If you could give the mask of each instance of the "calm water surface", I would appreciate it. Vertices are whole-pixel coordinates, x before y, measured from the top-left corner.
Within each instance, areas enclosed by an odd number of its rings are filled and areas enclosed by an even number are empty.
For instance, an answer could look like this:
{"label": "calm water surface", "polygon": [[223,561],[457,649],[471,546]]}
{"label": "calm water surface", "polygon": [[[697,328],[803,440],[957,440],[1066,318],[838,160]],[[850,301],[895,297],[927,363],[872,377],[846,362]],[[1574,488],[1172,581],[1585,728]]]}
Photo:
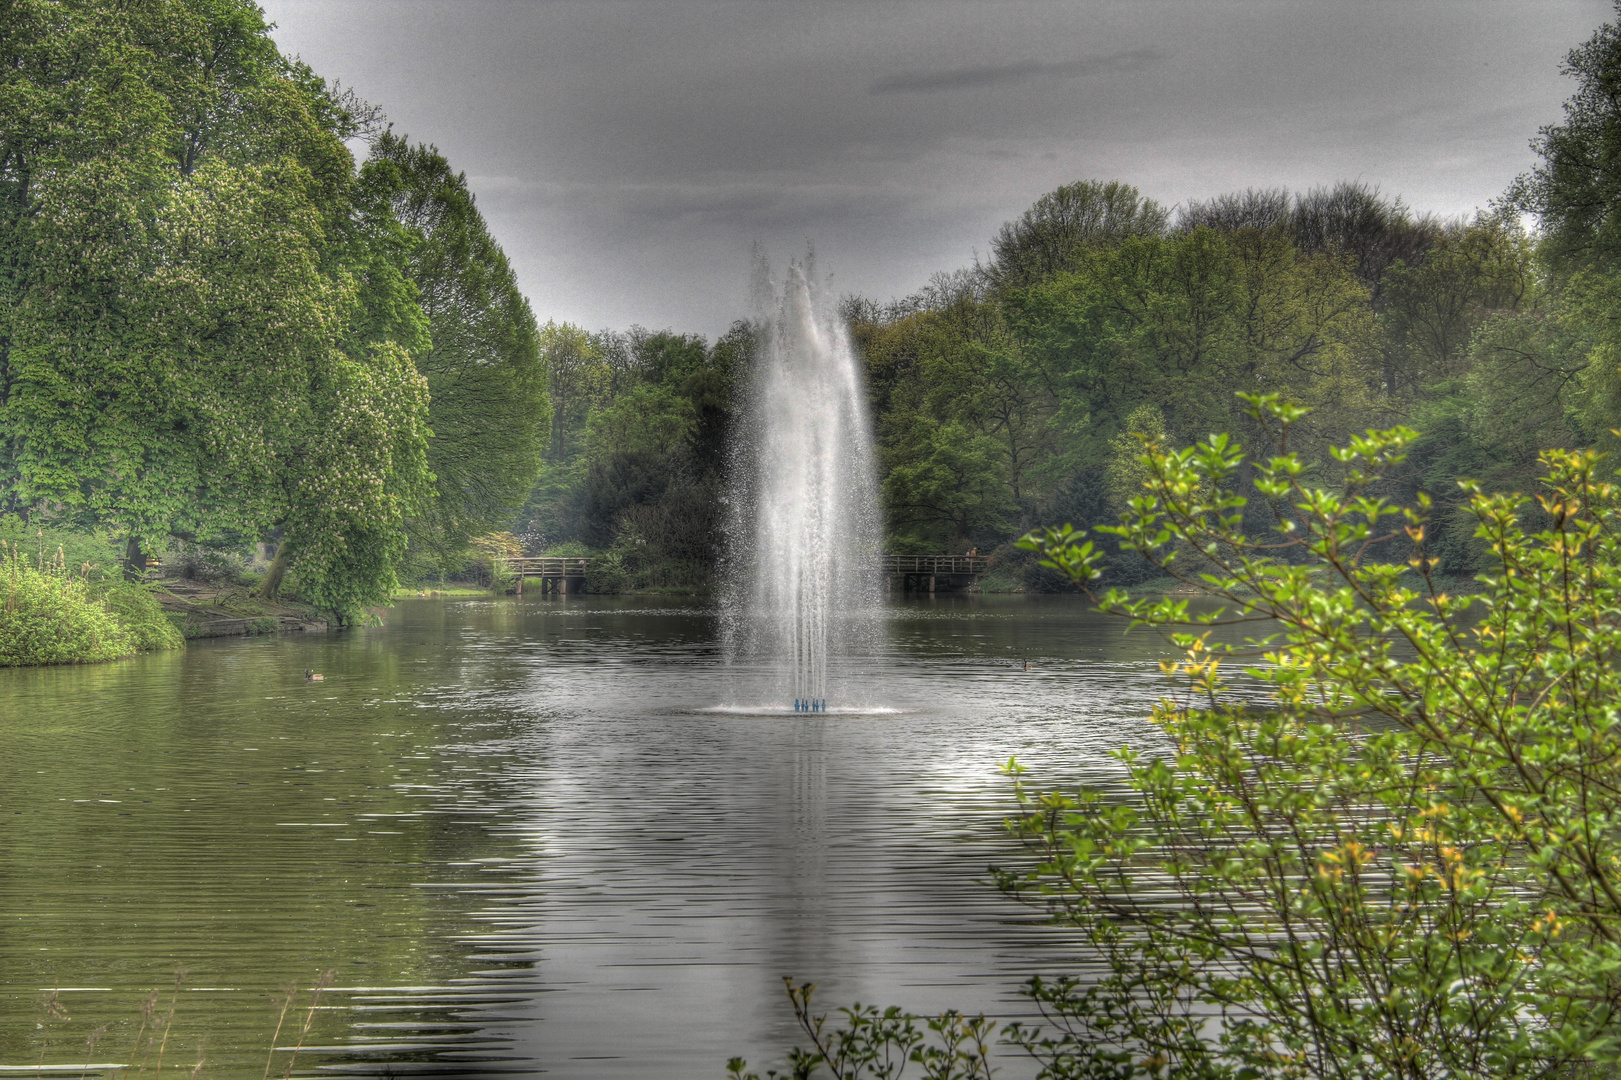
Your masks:
{"label": "calm water surface", "polygon": [[[780,978],[817,981],[821,1000],[1022,1015],[1017,986],[1027,972],[1063,970],[1071,943],[984,883],[986,866],[1020,858],[1000,833],[1009,791],[994,766],[1017,753],[1040,784],[1103,780],[1115,774],[1108,750],[1155,741],[1144,715],[1165,685],[1156,665],[1171,649],[1063,598],[946,598],[895,604],[886,653],[863,662],[853,696],[869,711],[814,717],[763,713],[749,673],[723,664],[712,611],[634,598],[528,598],[402,602],[383,627],[337,634],[199,642],[185,652],[86,668],[0,670],[0,1067],[48,1075],[129,1062],[147,993],[158,988],[157,1021],[173,1010],[163,1074],[206,1058],[205,1076],[260,1076],[312,1017],[294,1075],[529,1075],[570,1078],[717,1077],[733,1053],[775,1066],[795,1035]],[[292,983],[299,996],[277,1039],[278,995]],[[308,987],[327,968],[336,980],[311,1014]],[[53,986],[66,1017],[41,1012]],[[99,1024],[109,1027],[92,1054],[85,1039]]]}

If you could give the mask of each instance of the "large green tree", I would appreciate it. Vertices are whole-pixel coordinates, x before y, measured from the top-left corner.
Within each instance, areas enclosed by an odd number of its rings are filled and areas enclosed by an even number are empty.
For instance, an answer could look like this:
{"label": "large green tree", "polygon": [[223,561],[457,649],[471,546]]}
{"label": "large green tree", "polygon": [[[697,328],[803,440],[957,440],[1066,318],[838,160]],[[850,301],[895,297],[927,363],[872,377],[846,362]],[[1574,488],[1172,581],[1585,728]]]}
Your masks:
{"label": "large green tree", "polygon": [[1621,142],[1621,24],[1607,23],[1567,56],[1562,71],[1577,81],[1576,93],[1564,103],[1564,122],[1543,127],[1532,145],[1542,160],[1531,172],[1521,177],[1509,194],[1516,206],[1539,216],[1548,234],[1547,254],[1558,265],[1567,269],[1584,266],[1608,269],[1621,268]]}
{"label": "large green tree", "polygon": [[278,55],[258,8],[238,0],[159,0],[137,5],[20,0],[0,22],[0,111],[9,119],[0,138],[0,250],[6,302],[0,327],[0,479],[12,508],[91,519],[125,534],[130,563],[138,563],[143,541],[175,536],[282,539],[281,569],[295,558],[309,598],[344,612],[387,595],[405,513],[425,481],[426,391],[408,355],[425,341],[389,216],[360,190],[344,139],[357,131],[357,116],[309,72]]}
{"label": "large green tree", "polygon": [[1043,195],[1017,219],[1006,223],[992,242],[992,261],[983,269],[996,288],[1023,288],[1051,275],[1077,269],[1088,251],[1113,246],[1128,237],[1163,235],[1170,217],[1164,207],[1122,181],[1077,181]]}
{"label": "large green tree", "polygon": [[539,330],[504,253],[491,237],[466,182],[435,149],[385,133],[375,140],[361,178],[381,191],[411,238],[407,272],[418,290],[431,344],[413,357],[430,391],[428,464],[434,476],[434,498],[421,506],[413,520],[412,537],[442,564],[462,551],[470,537],[506,526],[528,496],[539,473],[550,417]]}

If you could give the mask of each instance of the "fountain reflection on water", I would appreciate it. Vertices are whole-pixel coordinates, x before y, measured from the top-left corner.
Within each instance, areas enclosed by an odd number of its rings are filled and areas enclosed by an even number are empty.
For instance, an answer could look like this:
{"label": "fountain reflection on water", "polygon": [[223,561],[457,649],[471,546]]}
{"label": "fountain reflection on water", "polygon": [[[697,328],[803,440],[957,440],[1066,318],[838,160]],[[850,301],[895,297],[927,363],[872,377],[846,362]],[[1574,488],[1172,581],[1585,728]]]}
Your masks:
{"label": "fountain reflection on water", "polygon": [[744,418],[734,439],[731,542],[723,635],[729,658],[753,666],[763,684],[738,690],[777,702],[791,701],[793,712],[828,712],[830,693],[841,712],[855,705],[850,658],[875,655],[881,647],[877,554],[880,538],[870,422],[859,363],[835,299],[816,281],[809,258],[804,264],[790,264],[785,282],[774,283],[763,261],[756,264],[756,353]]}

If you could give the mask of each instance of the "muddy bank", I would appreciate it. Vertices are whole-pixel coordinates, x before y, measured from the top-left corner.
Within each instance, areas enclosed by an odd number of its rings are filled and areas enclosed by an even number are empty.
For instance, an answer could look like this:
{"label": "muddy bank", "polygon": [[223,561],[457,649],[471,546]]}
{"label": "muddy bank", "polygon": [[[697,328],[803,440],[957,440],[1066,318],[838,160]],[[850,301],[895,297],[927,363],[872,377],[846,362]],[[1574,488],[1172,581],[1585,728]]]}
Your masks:
{"label": "muddy bank", "polygon": [[247,587],[239,585],[212,586],[196,582],[162,580],[153,583],[155,597],[188,639],[278,633],[324,631],[330,627],[326,614],[306,605],[286,602],[271,602],[252,594]]}

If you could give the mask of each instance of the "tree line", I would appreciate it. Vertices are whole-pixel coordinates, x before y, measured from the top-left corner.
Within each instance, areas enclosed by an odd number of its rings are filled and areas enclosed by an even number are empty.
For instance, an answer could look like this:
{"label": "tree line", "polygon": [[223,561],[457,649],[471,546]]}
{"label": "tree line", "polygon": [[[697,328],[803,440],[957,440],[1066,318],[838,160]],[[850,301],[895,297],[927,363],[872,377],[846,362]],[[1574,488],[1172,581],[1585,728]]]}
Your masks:
{"label": "tree line", "polygon": [[[1186,443],[1220,430],[1244,439],[1258,434],[1238,394],[1270,393],[1311,408],[1293,434],[1307,458],[1331,467],[1328,449],[1369,428],[1408,424],[1422,435],[1384,484],[1406,503],[1425,493],[1439,502],[1427,542],[1444,575],[1470,576],[1486,556],[1458,480],[1471,479],[1493,490],[1522,490],[1533,482],[1541,449],[1611,446],[1621,390],[1614,359],[1617,250],[1609,217],[1591,210],[1613,192],[1569,193],[1570,175],[1591,186],[1593,171],[1566,161],[1602,152],[1609,120],[1577,97],[1567,124],[1546,129],[1537,142],[1546,163],[1468,219],[1420,213],[1366,183],[1346,182],[1301,192],[1259,187],[1167,208],[1123,181],[1075,181],[1046,194],[994,236],[986,261],[935,277],[916,294],[886,303],[847,295],[843,309],[864,364],[878,434],[889,547],[897,551],[996,550],[1004,567],[994,578],[1007,587],[1054,588],[1063,582],[1011,543],[1029,529],[1069,522],[1084,528],[1114,522],[1139,489],[1141,440]],[[751,329],[742,321],[720,341],[633,329],[628,335],[549,325],[543,335],[554,415],[544,479],[528,509],[534,539],[623,554],[647,581],[702,582],[715,563],[717,506],[725,460],[718,450],[748,353]],[[1572,54],[1573,73],[1589,81],[1607,78],[1607,54],[1591,48]],[[1148,563],[1128,556],[1111,561],[1113,580],[1129,583],[1152,574]]]}
{"label": "tree line", "polygon": [[[478,537],[487,550],[600,554],[597,587],[705,586],[718,564],[727,448],[755,332],[745,320],[714,341],[669,330],[599,330],[536,320],[463,177],[434,148],[395,134],[379,110],[278,52],[256,7],[244,0],[18,0],[0,21],[0,253],[0,516],[116,537],[130,570],[173,543],[275,550],[261,589],[275,596],[289,572],[304,599],[350,615],[408,581],[462,571]],[[1136,491],[1140,439],[1186,442],[1216,430],[1253,435],[1236,393],[1275,393],[1313,409],[1295,435],[1319,459],[1357,430],[1407,423],[1423,435],[1389,485],[1410,501],[1424,491],[1440,502],[1428,542],[1447,574],[1470,575],[1484,557],[1456,478],[1507,491],[1530,482],[1539,448],[1610,445],[1617,404],[1613,273],[1620,248],[1606,169],[1612,46],[1602,34],[1568,61],[1583,88],[1537,143],[1544,163],[1471,219],[1439,219],[1359,182],[1294,192],[1262,187],[1168,208],[1121,181],[1080,180],[1049,192],[996,233],[986,259],[890,303],[848,295],[843,307],[865,367],[880,444],[881,488],[892,550],[997,550],[1003,587],[1047,588],[1062,582],[1010,544],[1031,527],[1112,522]],[[1108,571],[1123,582],[1150,573],[1147,563],[1123,556]]]}
{"label": "tree line", "polygon": [[[1294,435],[1317,458],[1366,428],[1408,423],[1425,433],[1402,472],[1387,481],[1411,498],[1426,490],[1446,502],[1431,542],[1449,574],[1476,570],[1483,549],[1460,514],[1459,476],[1512,487],[1531,475],[1540,448],[1596,444],[1607,438],[1614,366],[1592,363],[1592,346],[1605,331],[1602,284],[1586,276],[1557,274],[1511,201],[1462,221],[1419,214],[1365,184],[1345,183],[1296,194],[1279,189],[1253,189],[1167,210],[1125,183],[1084,181],[1057,188],[1000,231],[985,265],[938,279],[919,296],[885,306],[859,300],[849,306],[868,365],[885,459],[884,491],[896,544],[994,547],[1033,527],[1064,523],[1091,526],[1113,522],[1139,490],[1140,439],[1183,444],[1218,431],[1255,435],[1238,393],[1270,393],[1311,408]],[[1118,581],[1149,572],[1141,561],[1120,560],[1112,569]]]}

